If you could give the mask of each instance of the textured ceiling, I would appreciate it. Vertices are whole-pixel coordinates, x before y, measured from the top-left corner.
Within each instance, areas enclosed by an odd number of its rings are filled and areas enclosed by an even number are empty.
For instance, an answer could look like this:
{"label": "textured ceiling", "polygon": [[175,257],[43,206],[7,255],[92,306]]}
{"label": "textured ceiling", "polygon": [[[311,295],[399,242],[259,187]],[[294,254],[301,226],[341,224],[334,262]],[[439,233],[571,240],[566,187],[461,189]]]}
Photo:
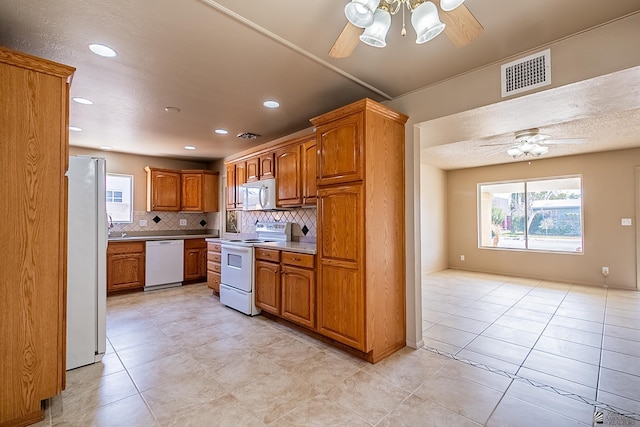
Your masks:
{"label": "textured ceiling", "polygon": [[[486,29],[478,41],[464,48],[456,49],[444,35],[424,45],[415,45],[413,28],[409,27],[406,39],[400,36],[401,16],[394,17],[385,50],[359,44],[351,58],[331,59],[327,52],[346,23],[342,10],[347,1],[318,1],[270,0],[257,1],[217,0],[113,0],[108,2],[92,0],[3,0],[0,4],[0,45],[77,67],[70,95],[93,99],[95,105],[70,104],[70,124],[84,129],[70,134],[70,144],[94,149],[107,144],[117,151],[180,158],[217,159],[311,126],[308,119],[366,96],[382,102],[528,50],[533,49],[638,11],[640,7],[638,0],[562,0],[514,1],[496,0],[468,0],[464,3]],[[87,50],[88,43],[101,42],[116,48],[119,55],[112,59],[99,58]],[[243,141],[234,136],[244,131],[263,135],[255,141]],[[260,105],[267,99],[278,99],[282,108],[269,111]],[[227,136],[214,135],[212,131],[219,126],[230,130]],[[182,109],[177,115],[164,112],[166,105]],[[197,146],[195,152],[184,151],[184,145]]]}

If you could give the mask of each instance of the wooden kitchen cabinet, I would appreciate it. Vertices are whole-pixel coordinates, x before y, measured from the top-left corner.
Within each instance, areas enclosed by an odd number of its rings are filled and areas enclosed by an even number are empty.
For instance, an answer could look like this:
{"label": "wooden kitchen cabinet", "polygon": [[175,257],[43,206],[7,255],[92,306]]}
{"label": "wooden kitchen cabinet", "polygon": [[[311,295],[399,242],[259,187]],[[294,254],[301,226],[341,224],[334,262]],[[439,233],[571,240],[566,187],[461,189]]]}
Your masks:
{"label": "wooden kitchen cabinet", "polygon": [[281,275],[281,288],[282,298],[281,313],[282,317],[292,322],[310,329],[315,329],[316,308],[315,305],[316,296],[315,267],[315,255],[303,254],[283,251],[281,255],[282,272]]}
{"label": "wooden kitchen cabinet", "polygon": [[260,179],[260,157],[253,157],[246,160],[246,182],[254,182]]}
{"label": "wooden kitchen cabinet", "polygon": [[179,211],[181,207],[181,176],[180,171],[164,169],[147,166],[145,167],[147,192],[146,211]]}
{"label": "wooden kitchen cabinet", "polygon": [[280,251],[271,249],[261,248],[255,248],[255,306],[269,313],[280,316],[281,307],[281,284]]}
{"label": "wooden kitchen cabinet", "polygon": [[193,282],[207,280],[207,243],[203,237],[199,239],[184,239],[184,258],[183,271],[184,269],[183,280],[186,282]]}
{"label": "wooden kitchen cabinet", "polygon": [[228,210],[242,209],[243,203],[243,195],[241,189],[241,185],[247,182],[247,161],[241,161],[225,165],[227,178],[226,187],[226,206]]}
{"label": "wooden kitchen cabinet", "polygon": [[276,170],[275,157],[274,152],[271,152],[260,155],[259,160],[260,160],[259,175],[260,179],[267,179],[276,177]]}
{"label": "wooden kitchen cabinet", "polygon": [[205,170],[181,170],[181,211],[202,212],[216,212],[219,210],[218,203],[218,173]]}
{"label": "wooden kitchen cabinet", "polygon": [[374,363],[403,347],[406,341],[405,310],[404,149],[404,127],[407,117],[369,99],[365,99],[312,119],[312,124],[316,127],[318,164],[317,216],[318,220],[317,332],[358,350],[365,359]]}
{"label": "wooden kitchen cabinet", "polygon": [[302,201],[304,206],[316,206],[317,186],[317,172],[316,161],[317,157],[316,153],[317,143],[314,135],[313,139],[303,143],[301,148],[302,152],[302,168],[301,172],[302,176]]}
{"label": "wooden kitchen cabinet", "polygon": [[107,292],[112,293],[117,291],[130,290],[143,290],[145,283],[145,241],[136,241],[134,242],[109,242],[107,250]]}
{"label": "wooden kitchen cabinet", "polygon": [[0,425],[29,425],[44,419],[42,401],[61,393],[65,386],[66,316],[67,211],[68,128],[69,86],[75,68],[0,47],[0,90],[3,106],[0,111],[0,211],[3,219],[2,234],[2,255],[0,265]]}
{"label": "wooden kitchen cabinet", "polygon": [[280,149],[275,152],[276,167],[278,171],[276,195],[276,205],[279,207],[301,206],[302,202],[301,169],[301,144],[293,144]]}
{"label": "wooden kitchen cabinet", "polygon": [[276,176],[275,159],[274,152],[268,152],[246,159],[246,182],[254,182],[262,179],[275,178]]}
{"label": "wooden kitchen cabinet", "polygon": [[234,164],[226,164],[226,187],[225,191],[226,197],[226,206],[227,210],[232,210],[236,208],[236,177],[235,179],[236,165]]}
{"label": "wooden kitchen cabinet", "polygon": [[328,121],[318,125],[316,131],[318,148],[317,169],[317,186],[323,186],[363,180],[364,176],[364,111],[354,111],[348,113],[344,116],[331,120],[327,117]]}
{"label": "wooden kitchen cabinet", "polygon": [[221,276],[221,243],[207,242],[207,286],[217,294],[220,292]]}

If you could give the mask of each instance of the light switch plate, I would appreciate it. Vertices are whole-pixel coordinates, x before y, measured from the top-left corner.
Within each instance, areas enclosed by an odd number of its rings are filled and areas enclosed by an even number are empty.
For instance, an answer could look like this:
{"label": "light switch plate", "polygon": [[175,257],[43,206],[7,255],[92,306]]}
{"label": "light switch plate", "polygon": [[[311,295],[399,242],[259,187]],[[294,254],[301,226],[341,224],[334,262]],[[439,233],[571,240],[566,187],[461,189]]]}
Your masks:
{"label": "light switch plate", "polygon": [[187,220],[185,219],[180,219],[179,223],[181,227],[182,226],[186,226],[187,224]]}
{"label": "light switch plate", "polygon": [[621,225],[624,226],[632,226],[632,219],[630,218],[622,218],[621,221]]}

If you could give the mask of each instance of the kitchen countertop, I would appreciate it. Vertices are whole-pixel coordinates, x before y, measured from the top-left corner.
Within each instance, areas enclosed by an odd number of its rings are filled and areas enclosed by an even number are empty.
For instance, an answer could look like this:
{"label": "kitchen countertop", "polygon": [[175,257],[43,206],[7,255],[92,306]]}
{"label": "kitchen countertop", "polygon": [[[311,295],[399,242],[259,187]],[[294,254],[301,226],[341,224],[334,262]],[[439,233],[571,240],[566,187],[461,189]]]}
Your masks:
{"label": "kitchen countertop", "polygon": [[287,242],[272,242],[258,243],[254,246],[274,249],[278,249],[293,252],[311,254],[317,254],[317,244],[313,243],[293,241],[289,241]]}
{"label": "kitchen countertop", "polygon": [[121,232],[112,233],[108,238],[108,242],[137,241],[175,240],[179,240],[203,238],[216,238],[220,235],[217,230],[205,229],[207,230],[168,230],[156,232],[135,232],[125,233],[125,237],[121,237]]}

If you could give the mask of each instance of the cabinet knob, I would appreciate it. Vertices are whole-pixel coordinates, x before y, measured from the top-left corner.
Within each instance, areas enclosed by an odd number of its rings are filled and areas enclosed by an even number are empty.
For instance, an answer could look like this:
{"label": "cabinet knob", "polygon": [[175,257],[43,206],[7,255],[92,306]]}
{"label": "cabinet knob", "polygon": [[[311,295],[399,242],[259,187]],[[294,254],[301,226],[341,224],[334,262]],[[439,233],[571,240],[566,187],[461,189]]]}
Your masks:
{"label": "cabinet knob", "polygon": [[302,258],[295,257],[291,258],[295,261],[300,261],[301,259]]}

